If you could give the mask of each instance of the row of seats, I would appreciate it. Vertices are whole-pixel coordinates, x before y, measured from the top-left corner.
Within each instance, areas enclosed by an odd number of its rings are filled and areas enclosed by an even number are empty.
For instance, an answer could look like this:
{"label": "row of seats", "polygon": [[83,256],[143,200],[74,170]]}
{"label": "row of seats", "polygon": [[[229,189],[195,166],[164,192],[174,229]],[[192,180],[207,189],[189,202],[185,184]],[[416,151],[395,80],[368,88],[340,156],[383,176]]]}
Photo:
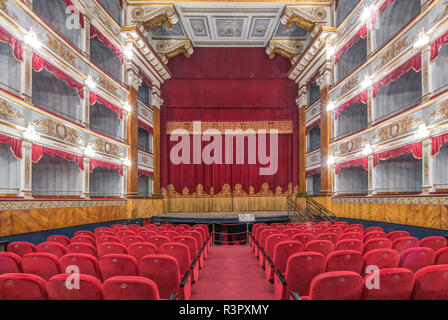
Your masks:
{"label": "row of seats", "polygon": [[[149,235],[146,241],[130,242],[127,247],[121,242],[107,242],[97,243],[104,237],[113,237],[105,233],[112,233],[123,239],[134,236],[122,232],[132,231],[130,226],[115,225],[110,228],[98,228],[92,233],[88,231],[78,231],[69,243],[64,236],[50,236],[46,242],[35,247],[29,243],[12,243],[8,245],[8,253],[0,253],[0,274],[15,274],[22,272],[39,276],[44,280],[48,280],[61,273],[78,272],[95,278],[99,281],[106,281],[113,277],[122,276],[145,277],[152,280],[157,284],[161,299],[167,299],[175,292],[180,299],[189,299],[191,294],[191,284],[197,281],[199,277],[199,269],[203,267],[205,257],[211,243],[207,225],[197,225],[193,227],[182,225],[183,234],[179,236],[177,231],[172,231],[177,234],[170,239],[166,236],[158,235]],[[161,228],[154,225],[147,225],[141,232],[166,232],[168,228]],[[64,249],[74,248],[74,253],[64,253]]]}

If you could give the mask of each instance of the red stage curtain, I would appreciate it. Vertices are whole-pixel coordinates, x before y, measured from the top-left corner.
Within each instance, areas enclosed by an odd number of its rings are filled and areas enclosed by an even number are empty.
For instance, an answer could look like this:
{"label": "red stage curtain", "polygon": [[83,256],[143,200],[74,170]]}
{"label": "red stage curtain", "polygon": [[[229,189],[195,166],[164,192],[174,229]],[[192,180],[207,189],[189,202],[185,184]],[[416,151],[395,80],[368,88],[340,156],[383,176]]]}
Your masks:
{"label": "red stage curtain", "polygon": [[105,168],[111,170],[116,170],[119,172],[120,176],[123,176],[123,166],[121,165],[116,164],[103,161],[94,159],[90,159],[90,172],[94,172],[93,171],[96,167],[100,167]]}
{"label": "red stage curtain", "polygon": [[99,41],[103,42],[109,49],[111,49],[114,54],[120,57],[120,60],[123,65],[123,53],[110,41],[93,25],[91,23],[90,28],[90,38],[92,38],[97,37]]}
{"label": "red stage curtain", "polygon": [[111,110],[118,114],[120,120],[124,119],[123,118],[123,113],[122,109],[115,105],[111,103],[107,100],[98,95],[93,92],[90,92],[90,104],[92,105],[98,102],[98,103],[102,104]]}
{"label": "red stage curtain", "polygon": [[362,102],[362,103],[366,104],[368,100],[368,97],[367,90],[354,97],[348,101],[337,108],[335,112],[335,119],[338,119],[338,116],[340,112],[341,112],[352,105],[356,103]]}
{"label": "red stage curtain", "polygon": [[446,43],[448,43],[448,31],[441,36],[437,39],[431,44],[431,56],[430,61],[432,62],[438,57],[441,47]]}
{"label": "red stage curtain", "polygon": [[138,169],[138,176],[139,176],[143,175],[153,177],[154,175],[154,173],[146,170],[140,169]]}
{"label": "red stage curtain", "polygon": [[335,59],[335,64],[337,64],[341,56],[350,48],[357,42],[362,38],[362,39],[366,38],[367,34],[367,26],[365,25],[362,27],[361,27],[359,31],[337,52]]}
{"label": "red stage curtain", "polygon": [[33,144],[32,149],[32,161],[36,163],[40,161],[40,160],[44,154],[50,156],[52,156],[76,162],[81,170],[84,170],[84,160],[83,156],[81,156],[70,153],[44,146]]}
{"label": "red stage curtain", "polygon": [[345,162],[336,164],[335,169],[335,174],[339,174],[339,173],[342,168],[349,167],[364,166],[362,167],[366,170],[368,170],[368,157],[363,157],[365,158],[362,158]]}
{"label": "red stage curtain", "polygon": [[448,143],[448,133],[446,133],[432,138],[432,147],[431,154],[432,156],[436,156],[439,152],[444,143]]}
{"label": "red stage curtain", "polygon": [[375,98],[378,94],[380,87],[383,87],[396,80],[402,75],[408,72],[411,68],[415,71],[418,72],[420,71],[422,67],[422,62],[421,55],[419,52],[418,54],[390,73],[390,74],[385,77],[380,81],[374,84],[373,91],[373,97]]}
{"label": "red stage curtain", "polygon": [[[293,135],[287,134],[278,136],[278,170],[276,174],[272,175],[260,175],[259,169],[269,167],[260,163],[256,154],[256,164],[248,164],[248,143],[246,138],[244,153],[245,157],[244,164],[236,164],[236,142],[233,143],[233,164],[225,164],[225,158],[226,154],[225,145],[225,135],[222,136],[222,160],[223,164],[212,164],[208,165],[201,161],[201,164],[184,164],[174,165],[170,158],[171,148],[179,142],[176,141],[170,141],[168,136],[167,164],[168,184],[172,184],[177,192],[181,194],[184,188],[188,188],[190,194],[193,193],[198,185],[202,185],[205,193],[209,194],[212,186],[215,194],[219,193],[227,183],[233,191],[237,183],[241,185],[244,192],[249,193],[251,187],[253,187],[255,193],[260,191],[264,183],[268,183],[270,191],[275,192],[277,187],[282,187],[282,193],[288,192],[288,185],[293,182]],[[192,162],[194,152],[193,147],[193,136],[190,134],[190,161]],[[266,135],[266,141],[267,155],[271,152],[269,135]],[[210,143],[211,142],[202,142],[202,149]]]}
{"label": "red stage curtain", "polygon": [[139,69],[139,74],[142,78],[145,83],[146,81],[146,84],[150,87],[152,82],[146,74],[144,73],[140,70]]}
{"label": "red stage curtain", "polygon": [[375,26],[378,15],[382,13],[388,8],[390,4],[391,4],[396,0],[386,0],[382,5],[375,13],[372,19],[372,23],[374,27]]}
{"label": "red stage curtain", "polygon": [[318,71],[308,80],[307,85],[307,87],[308,91],[311,84],[312,83],[315,81],[316,81],[316,80],[320,75],[319,71]]}
{"label": "red stage curtain", "polygon": [[9,144],[11,150],[17,159],[22,159],[22,140],[17,139],[6,135],[0,134],[0,144]]}
{"label": "red stage curtain", "polygon": [[317,168],[315,169],[306,171],[306,175],[307,177],[310,176],[318,174],[321,172],[321,168]]}
{"label": "red stage curtain", "polygon": [[320,125],[320,119],[317,120],[308,126],[307,125],[306,131],[307,133],[312,129],[315,127]]}
{"label": "red stage curtain", "polygon": [[138,122],[138,126],[151,133],[153,133],[153,128],[141,120],[139,118]]}
{"label": "red stage curtain", "polygon": [[[73,13],[78,13],[79,17],[79,23],[82,28],[84,28],[84,18],[82,12],[78,9],[76,8],[76,11]],[[69,6],[73,6],[76,7],[73,3],[71,0],[60,0],[63,1],[69,8]]]}
{"label": "red stage curtain", "polygon": [[378,165],[380,160],[386,160],[391,158],[395,158],[404,154],[412,153],[415,159],[422,159],[422,142],[416,142],[418,143],[414,143],[410,144],[394,149],[382,152],[383,153],[374,154],[374,167],[375,169]]}
{"label": "red stage curtain", "polygon": [[8,42],[11,46],[13,48],[13,52],[15,57],[18,61],[23,62],[23,51],[22,42],[18,40],[7,31],[4,29],[0,27],[0,41]]}
{"label": "red stage curtain", "polygon": [[44,68],[49,72],[55,75],[59,79],[64,81],[70,87],[76,90],[81,98],[84,99],[84,88],[82,84],[72,78],[62,71],[57,68],[35,53],[34,53],[32,58],[32,62],[34,71],[39,72]]}

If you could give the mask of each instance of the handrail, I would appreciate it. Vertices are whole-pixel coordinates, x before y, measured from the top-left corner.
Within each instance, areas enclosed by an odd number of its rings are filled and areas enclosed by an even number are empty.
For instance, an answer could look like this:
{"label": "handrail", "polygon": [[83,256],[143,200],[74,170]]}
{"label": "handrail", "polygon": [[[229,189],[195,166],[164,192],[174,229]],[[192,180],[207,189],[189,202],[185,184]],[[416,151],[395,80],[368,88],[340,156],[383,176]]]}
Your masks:
{"label": "handrail", "polygon": [[337,218],[334,213],[329,210],[314,200],[309,197],[307,197],[307,203],[306,207],[312,212],[314,212],[314,215],[318,215],[322,220],[326,221],[330,221],[334,222]]}
{"label": "handrail", "polygon": [[297,221],[303,223],[309,222],[315,219],[314,218],[307,210],[300,209],[299,207],[298,207],[296,202],[290,197],[288,197],[287,201],[288,207],[288,211],[289,219],[292,221]]}

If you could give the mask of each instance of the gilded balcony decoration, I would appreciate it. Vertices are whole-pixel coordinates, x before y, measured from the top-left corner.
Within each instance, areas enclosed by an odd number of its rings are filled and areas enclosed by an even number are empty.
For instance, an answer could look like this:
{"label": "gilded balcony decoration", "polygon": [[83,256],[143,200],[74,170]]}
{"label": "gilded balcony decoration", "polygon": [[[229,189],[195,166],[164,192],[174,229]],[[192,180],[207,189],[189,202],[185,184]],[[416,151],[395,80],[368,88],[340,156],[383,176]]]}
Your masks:
{"label": "gilded balcony decoration", "polygon": [[82,137],[77,133],[77,131],[72,128],[67,127],[63,124],[49,119],[43,120],[34,120],[33,123],[36,127],[40,127],[44,131],[46,135],[50,136],[55,137],[61,140],[72,143],[77,144],[83,141]]}
{"label": "gilded balcony decoration", "polygon": [[23,115],[18,112],[8,104],[7,103],[7,102],[3,100],[4,101],[0,101],[0,119],[5,120],[19,120],[24,119]]}
{"label": "gilded balcony decoration", "polygon": [[381,128],[378,134],[373,137],[376,141],[381,142],[403,135],[407,133],[418,126],[422,121],[421,119],[417,118],[415,119],[409,117],[395,122],[385,127]]}
{"label": "gilded balcony decoration", "polygon": [[270,40],[266,49],[266,52],[271,60],[274,59],[275,55],[280,55],[285,58],[291,60],[292,65],[297,60],[299,55],[303,52],[304,48],[304,44],[300,41],[296,40]]}
{"label": "gilded balcony decoration", "polygon": [[164,63],[167,64],[170,59],[175,57],[181,54],[185,55],[185,57],[190,58],[194,51],[191,41],[187,39],[169,39],[165,40],[155,40],[155,49]]}
{"label": "gilded balcony decoration", "polygon": [[437,120],[441,118],[448,118],[448,100],[444,102],[443,102],[441,106],[435,111],[431,114],[431,118]]}
{"label": "gilded balcony decoration", "polygon": [[165,23],[168,28],[170,28],[180,20],[175,10],[173,5],[150,4],[143,7],[139,7],[133,8],[131,12],[131,16],[132,22],[142,25],[146,30],[159,26]]}
{"label": "gilded balcony decoration", "polygon": [[367,142],[366,140],[360,137],[356,137],[346,142],[340,144],[339,147],[339,154],[346,154],[351,152],[357,150],[361,149]]}
{"label": "gilded balcony decoration", "polygon": [[93,144],[93,147],[97,150],[104,153],[117,156],[123,156],[123,152],[115,145],[110,143],[110,142],[102,140],[103,139],[96,139]]}

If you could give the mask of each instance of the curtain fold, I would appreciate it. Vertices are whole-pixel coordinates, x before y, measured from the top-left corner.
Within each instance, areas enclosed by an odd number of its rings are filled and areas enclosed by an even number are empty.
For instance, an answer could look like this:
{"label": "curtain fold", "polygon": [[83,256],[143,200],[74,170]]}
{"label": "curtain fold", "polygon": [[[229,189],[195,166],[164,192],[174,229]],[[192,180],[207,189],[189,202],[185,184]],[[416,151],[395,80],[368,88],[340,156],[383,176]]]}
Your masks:
{"label": "curtain fold", "polygon": [[306,175],[307,177],[310,176],[321,173],[321,169],[320,167],[318,168],[306,171]]}
{"label": "curtain fold", "polygon": [[90,172],[94,172],[92,171],[97,167],[99,167],[111,170],[116,170],[121,175],[119,176],[123,176],[123,166],[121,165],[116,164],[103,161],[94,159],[90,159]]}
{"label": "curtain fold", "polygon": [[400,147],[390,150],[385,151],[380,153],[374,154],[374,158],[373,165],[375,169],[378,165],[380,160],[386,160],[392,158],[396,158],[402,155],[412,153],[413,157],[417,159],[421,159],[422,157],[422,142],[416,142],[418,143],[413,143]]}
{"label": "curtain fold", "polygon": [[357,42],[362,38],[362,39],[366,38],[367,34],[367,25],[362,26],[360,29],[344,46],[337,52],[334,63],[337,64],[341,56],[350,48]]}
{"label": "curtain fold", "polygon": [[320,75],[319,71],[318,71],[308,80],[306,85],[308,90],[309,90],[311,83],[315,82],[318,78]]}
{"label": "curtain fold", "polygon": [[385,77],[380,81],[374,84],[373,89],[373,97],[375,98],[378,94],[380,88],[386,86],[392,82],[396,80],[402,75],[408,72],[412,68],[416,72],[421,71],[422,65],[421,53],[419,53],[413,57],[399,67],[394,70]]}
{"label": "curtain fold", "polygon": [[120,57],[120,61],[123,65],[124,60],[123,59],[123,53],[109,40],[93,25],[91,23],[90,28],[90,38],[98,37],[96,38],[103,43],[116,55]]}
{"label": "curtain fold", "polygon": [[77,90],[78,93],[81,98],[84,99],[84,88],[82,84],[75,80],[59,69],[35,53],[34,52],[32,59],[33,68],[35,72],[39,72],[45,69],[49,72],[55,75],[58,79],[62,80],[70,87]]}
{"label": "curtain fold", "polygon": [[118,114],[119,119],[122,120],[123,118],[123,113],[122,109],[105,99],[93,92],[90,92],[89,98],[91,106],[92,105],[96,104],[94,103],[99,103],[103,105],[114,112]]}
{"label": "curtain fold", "polygon": [[441,36],[437,39],[431,44],[431,56],[430,61],[433,62],[438,56],[441,48],[444,44],[448,43],[448,31]]}
{"label": "curtain fold", "polygon": [[354,97],[337,108],[335,112],[335,118],[337,121],[339,113],[343,111],[352,105],[356,103],[362,102],[363,104],[367,104],[368,100],[368,96],[367,91],[366,89],[365,91]]}
{"label": "curtain fold", "polygon": [[382,14],[389,6],[391,4],[396,0],[386,0],[381,6],[374,14],[372,19],[372,23],[374,27],[375,26],[378,15]]}
{"label": "curtain fold", "polygon": [[18,61],[23,62],[23,49],[22,42],[18,40],[6,30],[0,27],[0,41],[7,42],[11,45],[15,57]]}
{"label": "curtain fold", "polygon": [[9,144],[10,148],[14,155],[17,159],[22,159],[22,140],[17,139],[3,134],[0,134],[0,144]]}
{"label": "curtain fold", "polygon": [[40,161],[43,155],[52,156],[67,160],[69,161],[73,161],[77,163],[80,170],[84,170],[84,157],[67,152],[40,145],[33,144],[32,149],[32,160],[35,164],[36,163]]}
{"label": "curtain fold", "polygon": [[361,166],[366,170],[368,170],[368,157],[364,157],[362,158],[353,160],[341,163],[336,164],[335,169],[335,174],[339,174],[339,173],[342,168],[353,167]]}
{"label": "curtain fold", "polygon": [[153,177],[154,175],[154,173],[153,172],[141,169],[138,169],[138,176],[143,176],[141,175]]}
{"label": "curtain fold", "polygon": [[309,125],[307,126],[306,131],[307,133],[312,129],[315,127],[320,126],[321,119],[319,117],[319,119],[315,121]]}
{"label": "curtain fold", "polygon": [[441,148],[444,144],[448,143],[448,133],[446,133],[432,138],[432,145],[431,156],[437,156]]}
{"label": "curtain fold", "polygon": [[149,78],[143,71],[139,70],[139,74],[142,78],[145,83],[150,87],[151,87],[152,82]]}
{"label": "curtain fold", "polygon": [[138,126],[143,129],[149,132],[149,133],[153,133],[153,128],[141,120],[139,118],[138,122]]}

